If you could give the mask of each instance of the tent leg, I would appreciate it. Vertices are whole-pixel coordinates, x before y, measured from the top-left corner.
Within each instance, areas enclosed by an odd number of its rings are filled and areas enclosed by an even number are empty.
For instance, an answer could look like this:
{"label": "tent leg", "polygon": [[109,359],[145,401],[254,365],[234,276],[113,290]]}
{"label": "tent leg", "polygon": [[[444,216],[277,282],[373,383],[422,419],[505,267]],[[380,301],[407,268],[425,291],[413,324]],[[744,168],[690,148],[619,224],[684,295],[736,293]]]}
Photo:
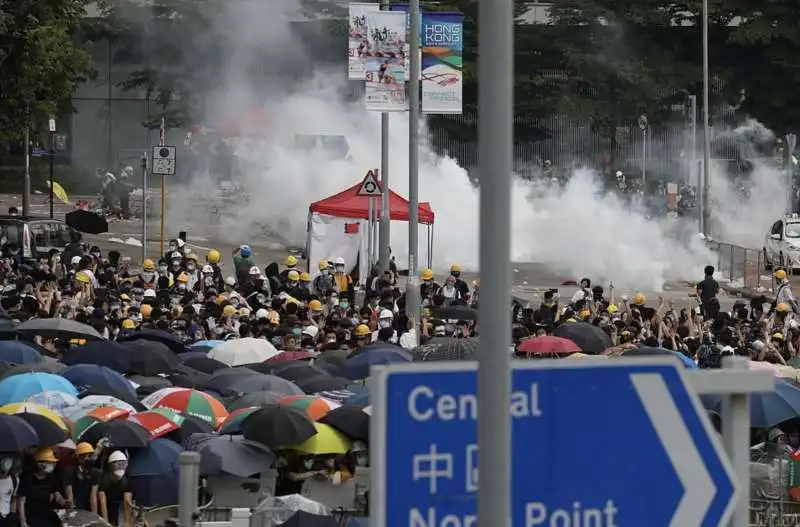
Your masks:
{"label": "tent leg", "polygon": [[428,251],[428,268],[432,268],[433,252],[433,233],[434,225],[430,224],[428,226],[428,242],[429,246]]}

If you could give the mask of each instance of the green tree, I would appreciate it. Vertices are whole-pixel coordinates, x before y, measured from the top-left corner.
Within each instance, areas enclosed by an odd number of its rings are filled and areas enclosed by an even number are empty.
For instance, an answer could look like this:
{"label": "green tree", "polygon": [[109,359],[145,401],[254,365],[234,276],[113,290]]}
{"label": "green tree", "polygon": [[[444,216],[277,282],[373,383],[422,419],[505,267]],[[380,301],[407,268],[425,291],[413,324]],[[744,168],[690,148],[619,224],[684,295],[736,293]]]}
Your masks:
{"label": "green tree", "polygon": [[0,142],[20,141],[26,126],[70,108],[70,100],[78,83],[88,78],[91,71],[91,57],[72,37],[79,27],[88,2],[84,0],[51,0],[44,2],[33,0],[0,0]]}

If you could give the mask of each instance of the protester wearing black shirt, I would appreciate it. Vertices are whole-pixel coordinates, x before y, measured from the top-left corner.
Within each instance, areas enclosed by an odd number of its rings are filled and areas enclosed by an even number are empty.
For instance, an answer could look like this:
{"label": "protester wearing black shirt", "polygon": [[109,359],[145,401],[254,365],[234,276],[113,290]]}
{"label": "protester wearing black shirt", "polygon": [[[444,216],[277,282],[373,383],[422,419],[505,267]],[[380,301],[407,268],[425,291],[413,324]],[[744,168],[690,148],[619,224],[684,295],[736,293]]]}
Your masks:
{"label": "protester wearing black shirt", "polygon": [[706,319],[714,319],[719,312],[720,308],[719,301],[717,297],[719,290],[719,283],[712,277],[715,271],[714,267],[709,265],[705,267],[704,272],[705,278],[697,284],[696,289],[697,294],[700,300],[703,313]]}
{"label": "protester wearing black shirt", "polygon": [[98,490],[102,472],[94,466],[94,448],[88,443],[82,442],[77,445],[76,452],[76,466],[66,469],[64,476],[67,498],[73,503],[76,508],[98,513]]}
{"label": "protester wearing black shirt", "polygon": [[99,480],[98,491],[98,501],[101,516],[114,526],[119,525],[120,510],[123,510],[125,517],[124,525],[130,525],[130,520],[132,500],[132,493],[125,472],[127,468],[127,458],[121,451],[114,451],[108,458],[108,470],[103,472]]}
{"label": "protester wearing black shirt", "polygon": [[61,523],[53,508],[66,506],[66,500],[61,496],[59,479],[54,472],[57,460],[51,448],[44,448],[35,455],[36,470],[24,471],[20,482],[19,495],[20,523],[21,527],[60,527]]}

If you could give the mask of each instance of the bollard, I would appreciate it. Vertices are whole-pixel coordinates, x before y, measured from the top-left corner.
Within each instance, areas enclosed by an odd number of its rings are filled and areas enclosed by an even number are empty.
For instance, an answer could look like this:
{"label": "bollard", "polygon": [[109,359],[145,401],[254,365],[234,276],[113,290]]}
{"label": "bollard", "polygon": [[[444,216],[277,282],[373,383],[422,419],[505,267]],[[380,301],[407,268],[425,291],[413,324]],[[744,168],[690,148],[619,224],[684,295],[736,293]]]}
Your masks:
{"label": "bollard", "polygon": [[[746,527],[749,523],[750,470],[749,445],[750,432],[749,427],[750,406],[749,393],[732,393],[723,397],[722,410],[722,430],[723,442],[739,484],[739,499],[733,512],[731,526],[736,527]],[[722,362],[723,370],[742,370],[747,371],[749,367],[749,359],[742,357],[725,357]]]}
{"label": "bollard", "polygon": [[194,525],[194,518],[198,507],[199,469],[201,456],[196,452],[182,452],[179,457],[179,465],[180,469],[179,478],[179,501],[178,514],[180,527],[190,527]]}

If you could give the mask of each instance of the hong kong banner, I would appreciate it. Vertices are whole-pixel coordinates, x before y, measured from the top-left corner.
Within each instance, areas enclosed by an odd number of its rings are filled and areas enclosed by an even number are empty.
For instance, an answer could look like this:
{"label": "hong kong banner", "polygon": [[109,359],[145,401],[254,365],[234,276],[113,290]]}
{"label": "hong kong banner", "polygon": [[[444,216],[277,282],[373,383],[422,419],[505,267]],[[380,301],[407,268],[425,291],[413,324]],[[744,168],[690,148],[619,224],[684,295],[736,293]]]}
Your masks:
{"label": "hong kong banner", "polygon": [[366,103],[367,110],[376,111],[405,111],[407,107],[405,93],[406,72],[405,63],[406,35],[406,13],[394,11],[377,11],[365,13],[368,30],[367,39],[362,55],[365,59]]}
{"label": "hong kong banner", "polygon": [[421,70],[422,90],[422,112],[432,114],[460,114],[462,110],[463,72],[463,14],[457,13],[425,12],[422,17],[422,33],[421,38],[422,60]]}

